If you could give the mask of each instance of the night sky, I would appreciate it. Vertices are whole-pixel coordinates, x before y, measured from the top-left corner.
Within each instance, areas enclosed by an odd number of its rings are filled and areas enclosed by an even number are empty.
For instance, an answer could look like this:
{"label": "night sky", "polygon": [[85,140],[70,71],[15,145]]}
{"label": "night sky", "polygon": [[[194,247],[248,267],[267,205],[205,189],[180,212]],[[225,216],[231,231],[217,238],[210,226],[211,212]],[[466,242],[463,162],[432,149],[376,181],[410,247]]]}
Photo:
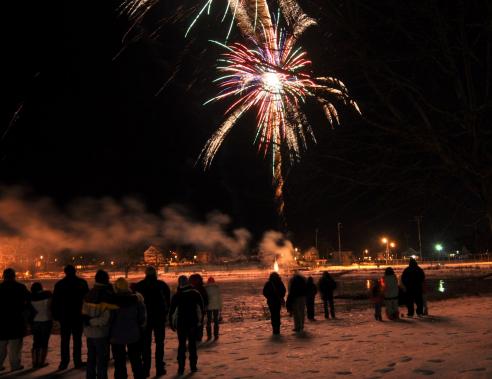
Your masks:
{"label": "night sky", "polygon": [[[265,230],[280,228],[299,246],[313,246],[316,228],[320,246],[325,250],[337,249],[337,222],[342,222],[342,248],[358,252],[367,247],[375,249],[382,234],[391,236],[402,249],[410,246],[418,250],[415,216],[421,216],[425,251],[430,251],[432,243],[441,241],[451,248],[466,246],[473,251],[485,249],[491,241],[484,196],[473,189],[481,186],[455,165],[457,170],[443,169],[442,155],[436,154],[436,145],[427,145],[421,141],[445,141],[460,163],[472,156],[479,170],[490,168],[491,134],[487,119],[491,106],[489,89],[492,9],[482,1],[430,1],[420,5],[399,1],[299,1],[306,12],[317,19],[319,25],[307,31],[300,41],[309,54],[315,73],[332,75],[344,81],[363,112],[363,118],[341,105],[341,126],[331,129],[318,105],[309,103],[304,108],[317,137],[317,144],[311,144],[299,164],[285,168],[286,226],[280,226],[273,201],[270,161],[258,153],[253,142],[256,121],[253,114],[242,119],[222,146],[210,170],[205,172],[195,163],[203,145],[221,123],[226,104],[201,105],[218,91],[212,82],[221,49],[207,41],[224,37],[226,24],[219,24],[223,6],[217,5],[211,16],[203,18],[187,39],[183,36],[196,11],[197,1],[164,0],[122,41],[131,24],[116,11],[118,1],[83,1],[31,2],[18,0],[5,2],[3,14],[1,90],[3,94],[0,129],[0,184],[5,187],[18,186],[29,189],[33,196],[50,196],[61,209],[78,197],[139,197],[153,213],[170,204],[183,204],[199,219],[215,209],[231,216],[234,227],[247,227],[258,239]],[[468,86],[467,97],[460,96],[453,78],[462,74]],[[430,121],[427,126],[406,91],[422,103]],[[467,133],[467,122],[471,123],[482,147],[477,147]],[[442,49],[445,44],[457,64],[451,64]],[[462,29],[469,44],[461,49]],[[242,38],[236,30],[230,40]],[[18,117],[10,124],[20,106]]]}

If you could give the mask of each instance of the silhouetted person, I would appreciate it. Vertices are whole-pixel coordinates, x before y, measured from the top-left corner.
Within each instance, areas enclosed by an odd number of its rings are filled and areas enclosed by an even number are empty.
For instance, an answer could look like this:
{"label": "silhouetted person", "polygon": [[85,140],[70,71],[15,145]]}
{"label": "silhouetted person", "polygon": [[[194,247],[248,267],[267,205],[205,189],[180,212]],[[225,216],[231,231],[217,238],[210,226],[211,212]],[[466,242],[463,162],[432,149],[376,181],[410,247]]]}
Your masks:
{"label": "silhouetted person", "polygon": [[16,273],[12,268],[6,268],[3,273],[3,281],[0,285],[0,302],[1,306],[0,315],[0,372],[5,369],[3,364],[7,355],[7,346],[11,371],[21,370],[24,368],[21,364],[21,356],[23,339],[26,329],[25,311],[29,305],[30,295],[25,285],[16,281]]}
{"label": "silhouetted person", "polygon": [[48,346],[53,324],[51,308],[52,304],[52,291],[44,290],[41,283],[36,282],[31,285],[31,302],[32,306],[35,311],[34,317],[31,321],[31,329],[33,337],[32,358],[32,362],[33,368],[44,367],[46,364],[46,359],[48,351]]}
{"label": "silhouetted person", "polygon": [[143,359],[144,373],[146,377],[150,376],[152,335],[153,333],[156,346],[155,351],[155,361],[156,375],[161,376],[166,374],[164,356],[165,324],[169,308],[170,300],[170,290],[167,284],[163,281],[157,279],[157,272],[154,267],[148,266],[145,271],[146,277],[135,285],[135,290],[141,294],[144,298],[147,312],[147,323],[144,331],[143,346]]}
{"label": "silhouetted person", "polygon": [[142,352],[141,337],[146,320],[146,310],[144,302],[140,300],[138,296],[130,291],[128,283],[124,278],[120,278],[115,281],[114,286],[115,290],[114,303],[118,308],[112,311],[110,340],[114,361],[114,375],[115,379],[127,379],[126,357],[127,353],[131,365],[134,379],[145,379],[142,360]]}
{"label": "silhouetted person", "polygon": [[61,361],[59,367],[60,371],[66,369],[70,360],[69,348],[70,346],[70,338],[72,335],[73,341],[73,361],[76,368],[82,367],[81,353],[83,325],[82,316],[82,308],[83,300],[89,289],[86,281],[76,276],[76,271],[73,265],[67,265],[64,270],[65,277],[56,283],[53,292],[52,309],[53,319],[60,322],[61,354]]}
{"label": "silhouetted person", "polygon": [[277,272],[272,272],[270,275],[268,280],[265,284],[263,290],[263,295],[267,300],[267,304],[269,308],[273,333],[275,335],[279,335],[280,333],[281,318],[280,317],[281,308],[285,303],[284,296],[285,298],[286,290],[285,286],[283,283],[280,276]]}
{"label": "silhouetted person", "polygon": [[219,286],[218,286],[213,277],[209,277],[207,281],[207,285],[205,287],[207,293],[208,301],[208,306],[206,311],[207,315],[207,324],[206,328],[207,332],[207,340],[210,340],[212,337],[212,321],[214,326],[213,329],[213,334],[215,339],[219,339],[219,315],[222,308],[222,298]]}
{"label": "silhouetted person", "polygon": [[407,316],[412,317],[414,314],[414,302],[416,305],[416,312],[418,316],[422,316],[424,311],[423,297],[423,293],[425,277],[424,271],[419,267],[417,261],[412,258],[409,261],[409,266],[403,271],[401,279],[402,282],[405,287],[406,293]]}
{"label": "silhouetted person", "polygon": [[306,297],[306,302],[307,316],[308,320],[315,321],[315,297],[317,293],[317,288],[312,277],[310,275],[307,280]]}
{"label": "silhouetted person", "polygon": [[197,273],[190,275],[189,279],[189,283],[199,292],[202,298],[204,307],[204,312],[202,315],[202,319],[200,322],[200,326],[198,327],[196,336],[198,342],[201,342],[203,338],[204,319],[206,311],[207,311],[209,303],[208,296],[207,292],[204,286],[203,279],[201,275]]}
{"label": "silhouetted person", "polygon": [[330,314],[333,319],[335,318],[335,314],[334,301],[333,293],[337,286],[336,282],[328,272],[324,271],[321,278],[318,282],[318,287],[320,294],[320,296],[323,302],[324,310],[324,315],[325,319],[329,318]]}
{"label": "silhouetted person", "polygon": [[95,276],[95,282],[93,287],[85,297],[82,311],[84,323],[84,331],[87,341],[87,368],[86,379],[106,379],[109,356],[109,337],[111,310],[117,308],[112,304],[114,296],[113,289],[109,281],[109,276],[107,272],[103,270],[98,270]]}
{"label": "silhouetted person", "polygon": [[202,319],[202,315],[204,310],[202,298],[200,294],[194,287],[190,285],[186,276],[183,275],[178,278],[178,287],[176,292],[172,298],[170,310],[170,323],[173,330],[177,331],[179,344],[178,347],[178,375],[182,375],[184,372],[186,357],[186,345],[188,341],[188,347],[190,366],[191,372],[196,372],[198,359],[196,345],[196,335]]}
{"label": "silhouetted person", "polygon": [[399,293],[398,280],[395,274],[393,269],[390,267],[386,267],[383,279],[383,285],[384,301],[386,312],[387,317],[391,320],[395,320],[399,319],[399,309],[398,305],[399,297]]}
{"label": "silhouetted person", "polygon": [[382,321],[382,306],[384,302],[384,296],[383,291],[382,280],[379,280],[375,279],[377,280],[372,280],[370,291],[370,297],[374,304],[374,314],[375,320],[380,321]]}
{"label": "silhouetted person", "polygon": [[292,313],[294,320],[294,330],[297,334],[303,332],[304,328],[306,301],[307,285],[306,278],[298,272],[294,274],[289,283],[287,303],[287,309]]}

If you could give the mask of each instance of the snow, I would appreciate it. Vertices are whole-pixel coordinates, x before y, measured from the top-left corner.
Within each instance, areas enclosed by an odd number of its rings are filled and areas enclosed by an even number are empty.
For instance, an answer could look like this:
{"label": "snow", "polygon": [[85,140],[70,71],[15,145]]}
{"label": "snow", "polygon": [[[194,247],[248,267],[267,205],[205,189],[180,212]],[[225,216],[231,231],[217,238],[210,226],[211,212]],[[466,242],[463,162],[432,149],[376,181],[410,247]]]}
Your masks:
{"label": "snow", "polygon": [[[227,322],[221,325],[221,335],[219,341],[205,342],[199,348],[199,371],[191,376],[196,379],[205,378],[316,378],[339,377],[366,378],[414,378],[430,376],[437,378],[492,378],[492,325],[489,318],[492,313],[492,297],[469,297],[429,303],[430,317],[406,319],[396,322],[387,321],[381,322],[374,321],[372,308],[352,309],[340,306],[336,320],[323,320],[317,308],[318,322],[306,322],[306,333],[298,337],[292,331],[292,320],[284,313],[282,319],[282,334],[280,338],[272,338],[269,320],[250,319],[240,322]],[[59,335],[54,335],[50,341],[49,366],[36,371],[26,370],[13,374],[5,374],[3,378],[13,377],[32,378],[85,378],[85,371],[69,370],[60,374],[55,372],[59,359]],[[176,357],[177,342],[176,335],[168,329],[165,350],[168,373],[167,377],[174,377],[177,370]],[[23,353],[23,364],[28,368],[30,361],[29,352],[32,341],[31,337],[25,337]],[[113,376],[112,364],[108,375]]]}

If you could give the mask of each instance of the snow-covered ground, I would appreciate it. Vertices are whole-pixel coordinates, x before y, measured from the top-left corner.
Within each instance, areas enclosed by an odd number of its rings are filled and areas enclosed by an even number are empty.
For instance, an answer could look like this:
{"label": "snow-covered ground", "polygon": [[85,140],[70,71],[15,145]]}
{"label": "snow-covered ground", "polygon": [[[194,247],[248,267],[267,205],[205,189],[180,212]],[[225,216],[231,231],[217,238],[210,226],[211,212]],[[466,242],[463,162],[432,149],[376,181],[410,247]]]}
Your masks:
{"label": "snow-covered ground", "polygon": [[[203,343],[199,349],[199,371],[194,374],[185,371],[185,377],[202,378],[312,378],[346,377],[359,378],[414,378],[430,376],[437,378],[492,378],[492,324],[489,319],[492,312],[492,297],[468,297],[430,303],[430,316],[423,318],[403,319],[397,322],[386,321],[378,322],[374,321],[371,309],[338,309],[338,320],[324,320],[318,312],[318,321],[306,323],[306,334],[297,337],[292,331],[292,320],[284,313],[282,321],[282,337],[272,339],[269,321],[249,319],[241,322],[227,322],[221,325],[221,336],[217,342]],[[55,372],[59,359],[59,335],[54,335],[51,340],[48,360],[52,363],[47,367],[36,371],[26,370],[13,374],[4,374],[2,379],[8,377],[31,378],[85,378],[85,372],[78,370],[69,370],[61,373]],[[167,330],[166,349],[167,377],[174,377],[177,370],[176,357],[177,340],[173,331]],[[23,362],[28,368],[31,337],[26,337],[23,352]],[[114,374],[111,366],[109,376]]]}

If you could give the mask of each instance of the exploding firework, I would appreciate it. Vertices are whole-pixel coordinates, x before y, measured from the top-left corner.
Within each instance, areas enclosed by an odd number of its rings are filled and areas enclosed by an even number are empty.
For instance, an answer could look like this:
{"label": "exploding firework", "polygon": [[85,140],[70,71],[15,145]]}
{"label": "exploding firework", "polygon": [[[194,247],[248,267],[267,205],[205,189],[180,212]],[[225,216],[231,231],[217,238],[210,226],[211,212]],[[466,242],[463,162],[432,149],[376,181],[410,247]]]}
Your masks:
{"label": "exploding firework", "polygon": [[300,48],[295,48],[296,34],[288,35],[272,25],[269,29],[265,28],[259,38],[251,39],[255,45],[251,47],[238,43],[228,46],[221,44],[227,51],[219,61],[218,71],[222,74],[216,81],[221,89],[218,95],[211,99],[207,103],[228,98],[235,98],[226,112],[228,116],[222,125],[207,142],[200,155],[205,167],[209,167],[220,146],[229,132],[243,114],[251,109],[255,109],[257,114],[257,130],[255,139],[259,149],[265,155],[270,152],[272,159],[272,172],[274,180],[278,213],[282,215],[284,206],[283,195],[282,152],[286,152],[291,162],[299,161],[302,150],[306,149],[308,138],[315,140],[313,131],[301,109],[307,98],[312,98],[320,103],[331,126],[339,123],[338,113],[334,105],[335,101],[341,102],[359,111],[357,104],[350,98],[346,86],[334,77],[312,77],[308,71],[311,63],[306,57],[306,53]]}

